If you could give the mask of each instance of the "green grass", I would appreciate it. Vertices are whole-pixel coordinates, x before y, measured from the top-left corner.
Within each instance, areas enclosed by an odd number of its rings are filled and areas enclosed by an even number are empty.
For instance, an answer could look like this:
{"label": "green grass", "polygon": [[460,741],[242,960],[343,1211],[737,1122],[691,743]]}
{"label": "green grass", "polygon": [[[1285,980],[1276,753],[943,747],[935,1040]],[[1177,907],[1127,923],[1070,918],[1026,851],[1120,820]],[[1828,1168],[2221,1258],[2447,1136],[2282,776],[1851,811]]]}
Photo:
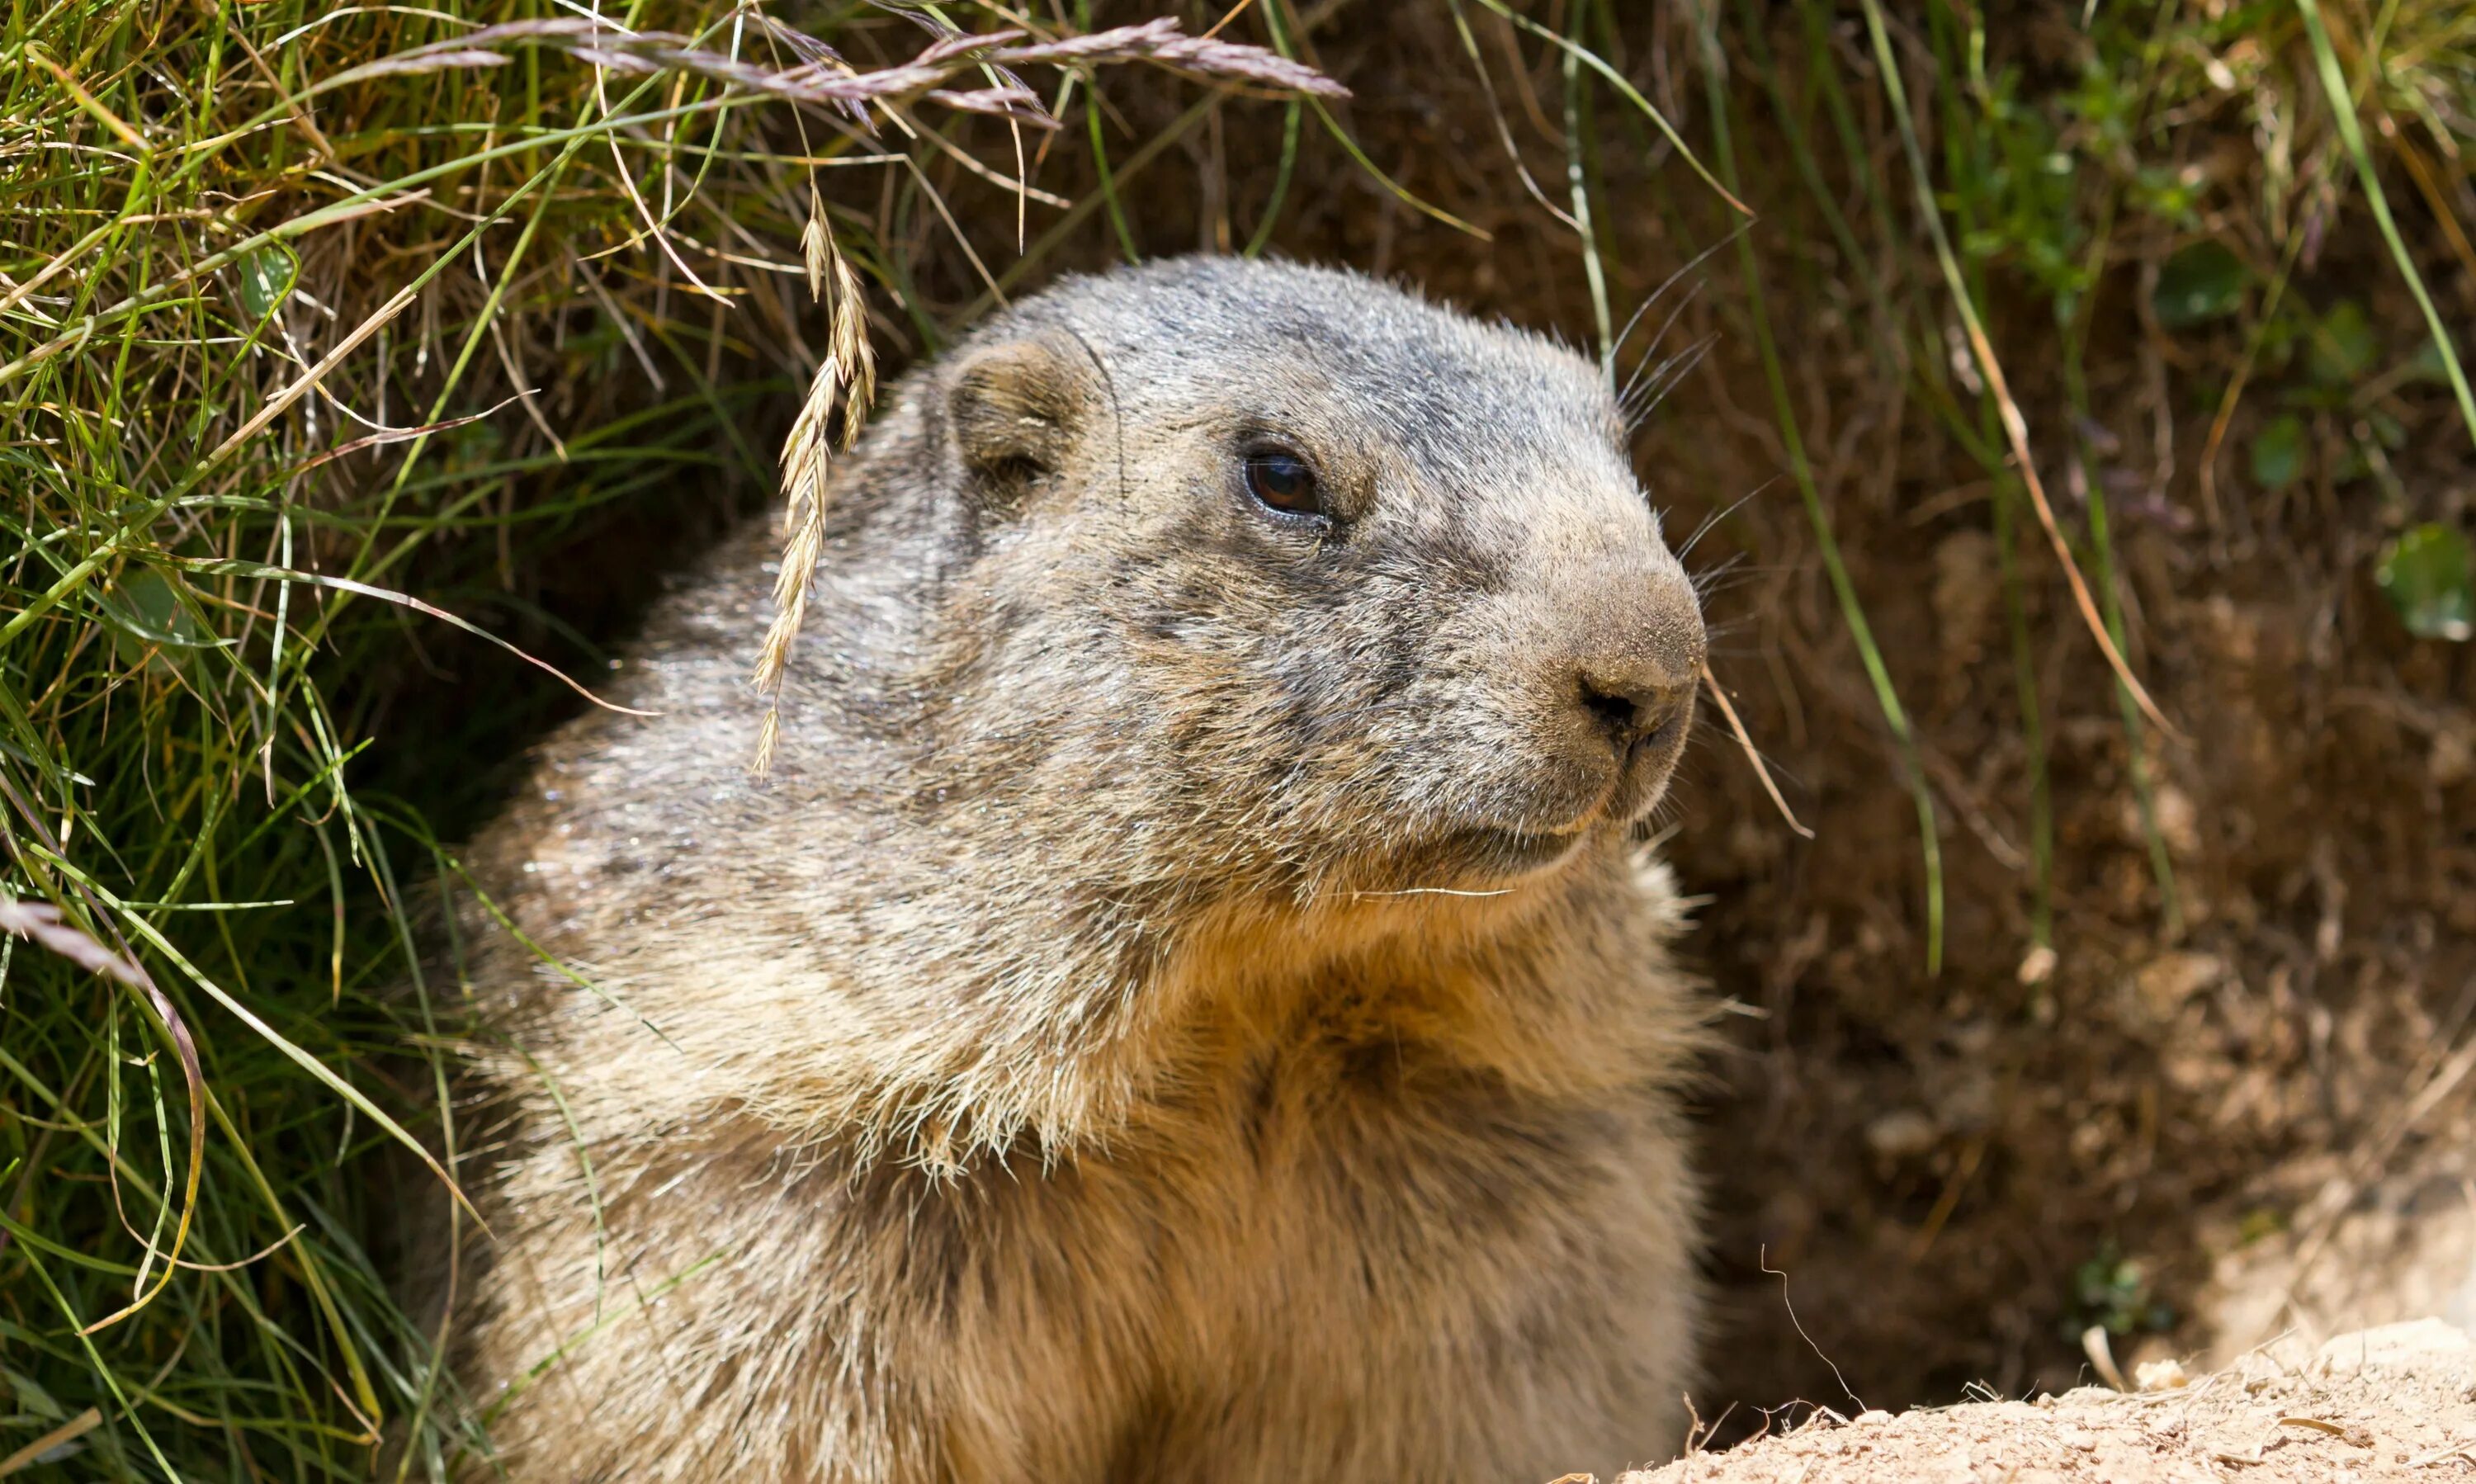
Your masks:
{"label": "green grass", "polygon": [[[510,649],[590,686],[600,634],[639,593],[597,575],[608,550],[658,548],[766,496],[781,436],[852,297],[811,303],[798,248],[819,201],[886,355],[922,354],[1077,249],[1186,240],[1145,189],[1212,125],[1250,129],[1269,178],[1232,209],[1245,252],[1270,251],[1334,181],[1434,221],[1462,256],[1493,250],[1480,228],[1411,184],[1432,178],[1360,142],[1346,107],[1235,77],[1024,70],[1067,126],[1047,143],[1079,189],[1054,210],[953,167],[958,150],[1003,180],[1018,157],[1003,124],[897,97],[868,137],[779,99],[801,40],[714,0],[611,12],[688,37],[701,58],[595,72],[556,30],[390,63],[471,29],[409,10],[65,0],[0,21],[0,538],[8,547],[0,604],[0,897],[56,904],[97,975],[35,939],[0,938],[0,1460],[37,1441],[66,1453],[29,1477],[299,1479],[367,1476],[387,1435],[397,1473],[435,1477],[483,1429],[387,1292],[389,1188],[371,1172],[461,1148],[450,1087],[461,996],[413,952],[452,841],[486,811],[517,745],[572,700]],[[2387,374],[2362,310],[2293,286],[2308,210],[2367,218],[2432,338],[2434,376],[2475,436],[2476,415],[2439,283],[2476,268],[2458,223],[2476,105],[2476,15],[2452,0],[2284,0],[2080,10],[2069,62],[2032,68],[1951,1],[1707,5],[1687,21],[1696,87],[1662,93],[1630,6],[1423,0],[1387,23],[1435,28],[1472,71],[1436,80],[1435,107],[1496,145],[1507,201],[1554,215],[1612,373],[1625,293],[1675,265],[1631,260],[1628,221],[1673,223],[1690,249],[1745,227],[1716,312],[1752,355],[1892,772],[1915,807],[1919,962],[1944,966],[1945,854],[1919,659],[1877,642],[1865,541],[1890,538],[1809,453],[1789,310],[1826,278],[1864,317],[1879,385],[1988,481],[2023,766],[2011,805],[2029,821],[2014,952],[2060,944],[2053,719],[2090,707],[2040,666],[2059,639],[2096,663],[2096,705],[2119,717],[2166,936],[2182,926],[2154,794],[2178,758],[2172,717],[2150,709],[2114,513],[2098,478],[2076,509],[2046,487],[2053,470],[2094,463],[2085,359],[2103,285],[2181,262],[2177,334],[2229,352],[2202,482],[2210,523],[2294,457],[2264,411],[2340,428],[2334,480],[2435,521],[2393,478],[2366,386]],[[882,7],[824,1],[774,13],[862,59],[909,55],[926,34]],[[1225,34],[1309,61],[1334,8],[1257,0]],[[2196,139],[2276,139],[2255,178],[2203,187],[2179,172]],[[1555,138],[1523,132],[1505,47],[1548,80]],[[547,2],[490,0],[468,22],[575,21]],[[1605,182],[1651,158],[1665,161],[1636,196]],[[1174,93],[1130,134],[1118,104]],[[953,20],[988,30],[1011,12],[951,5]],[[945,86],[1003,83],[985,58]]]}
{"label": "green grass", "polygon": [[[619,509],[666,495],[664,475],[731,461],[727,415],[765,394],[755,378],[726,388],[702,376],[708,327],[649,315],[630,332],[574,309],[578,255],[629,230],[628,203],[595,176],[617,133],[544,56],[320,87],[354,65],[435,39],[432,22],[281,4],[214,8],[78,6],[11,17],[8,116],[5,364],[12,613],[0,628],[10,895],[55,901],[78,928],[145,973],[144,986],[87,977],[20,945],[6,963],[1,1144],[10,1249],[0,1262],[0,1364],[15,1398],[4,1451],[65,1431],[66,1470],[87,1477],[365,1476],[384,1422],[422,1412],[409,1459],[436,1459],[466,1432],[368,1249],[371,1158],[384,1147],[455,1149],[440,1047],[456,1013],[428,991],[400,996],[419,884],[433,869],[428,817],[470,816],[482,777],[387,753],[384,702],[426,638],[380,595],[412,583],[459,623],[548,640],[570,665],[587,656],[530,615],[508,573],[537,568]],[[458,418],[505,396],[504,355],[573,391],[566,442]],[[730,136],[703,84],[665,101],[638,83],[612,104],[676,125],[675,146],[717,145]],[[667,364],[674,396],[596,392],[626,360],[631,333]],[[523,722],[514,712],[439,725],[432,744],[482,755]],[[379,283],[352,255],[384,251],[398,281]],[[401,204],[423,188],[450,213]]]}

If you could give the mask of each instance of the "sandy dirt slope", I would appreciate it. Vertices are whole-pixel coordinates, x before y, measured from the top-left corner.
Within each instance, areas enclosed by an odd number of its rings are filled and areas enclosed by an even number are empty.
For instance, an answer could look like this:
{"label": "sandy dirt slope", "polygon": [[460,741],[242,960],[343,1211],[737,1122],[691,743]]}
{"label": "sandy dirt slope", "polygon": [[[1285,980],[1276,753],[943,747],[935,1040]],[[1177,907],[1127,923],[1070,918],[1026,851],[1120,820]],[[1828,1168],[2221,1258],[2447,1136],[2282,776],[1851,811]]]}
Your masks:
{"label": "sandy dirt slope", "polygon": [[2464,1331],[2431,1320],[2346,1335],[2315,1349],[2290,1340],[2247,1355],[2234,1367],[2180,1385],[2133,1395],[2091,1387],[2030,1401],[1999,1401],[1847,1419],[1820,1412],[1795,1428],[1716,1453],[1699,1453],[1652,1472],[1627,1473],[1618,1484],[2302,1484],[2307,1481],[2399,1480],[2426,1484],[2476,1479],[2476,1346]]}

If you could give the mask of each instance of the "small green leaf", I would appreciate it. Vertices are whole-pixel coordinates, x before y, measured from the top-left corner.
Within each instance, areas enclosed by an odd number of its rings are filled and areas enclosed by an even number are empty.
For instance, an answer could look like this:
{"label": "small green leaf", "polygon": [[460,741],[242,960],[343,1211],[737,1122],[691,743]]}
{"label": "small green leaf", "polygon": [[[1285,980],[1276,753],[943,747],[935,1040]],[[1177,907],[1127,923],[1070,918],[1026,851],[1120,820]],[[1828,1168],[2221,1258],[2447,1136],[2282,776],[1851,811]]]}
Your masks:
{"label": "small green leaf", "polygon": [[299,261],[289,248],[279,242],[271,242],[241,258],[236,265],[239,299],[253,324],[264,321],[290,294],[298,278]]}
{"label": "small green leaf", "polygon": [[2230,315],[2240,308],[2249,276],[2242,262],[2231,249],[2213,239],[2204,239],[2176,252],[2163,264],[2153,295],[2153,306],[2160,324],[2168,329],[2185,328]]}
{"label": "small green leaf", "polygon": [[2448,375],[2446,363],[2439,341],[2428,335],[2420,344],[2404,368],[2406,380],[2432,384],[2448,384]]}
{"label": "small green leaf", "polygon": [[0,1376],[5,1376],[19,1411],[45,1421],[58,1422],[65,1419],[68,1414],[63,1407],[31,1377],[12,1369],[0,1368]]}
{"label": "small green leaf", "polygon": [[2250,471],[2255,482],[2267,490],[2282,490],[2293,484],[2302,474],[2307,449],[2306,428],[2302,419],[2293,413],[2284,413],[2272,420],[2253,438],[2249,453]]}
{"label": "small green leaf", "polygon": [[2413,528],[2387,545],[2376,568],[2376,580],[2409,631],[2418,636],[2464,642],[2476,633],[2476,566],[2466,535],[2456,530],[2434,522]]}
{"label": "small green leaf", "polygon": [[2341,300],[2314,328],[2308,343],[2307,369],[2313,380],[2328,387],[2351,387],[2370,371],[2380,352],[2376,335],[2364,308],[2354,300]]}

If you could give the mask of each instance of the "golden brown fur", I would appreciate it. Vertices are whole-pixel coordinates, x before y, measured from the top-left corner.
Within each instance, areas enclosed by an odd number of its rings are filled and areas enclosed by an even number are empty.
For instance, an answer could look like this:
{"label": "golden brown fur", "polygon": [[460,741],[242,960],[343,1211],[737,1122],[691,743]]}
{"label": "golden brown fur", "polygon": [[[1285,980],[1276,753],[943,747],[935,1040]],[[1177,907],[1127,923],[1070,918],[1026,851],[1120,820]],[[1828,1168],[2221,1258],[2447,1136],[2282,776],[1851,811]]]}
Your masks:
{"label": "golden brown fur", "polygon": [[[907,382],[845,475],[771,779],[746,778],[761,707],[741,683],[765,623],[765,532],[751,532],[707,562],[656,616],[620,689],[657,719],[591,715],[550,743],[528,793],[473,849],[474,871],[522,934],[468,913],[464,969],[504,1049],[482,1058],[500,1126],[455,1298],[458,1372],[496,1416],[497,1465],[517,1480],[1139,1481],[1517,1480],[1662,1457],[1675,1447],[1696,1342],[1695,1198],[1674,1092],[1693,1051],[1696,1008],[1668,952],[1682,912],[1664,870],[1632,841],[1671,769],[1703,644],[1691,592],[1622,458],[1613,403],[1595,367],[1532,336],[1474,324],[1358,278],[1294,267],[1198,259],[1067,284],[1015,309]],[[1334,513],[1318,527],[1249,504],[1242,462],[1267,437],[1314,463]]]}

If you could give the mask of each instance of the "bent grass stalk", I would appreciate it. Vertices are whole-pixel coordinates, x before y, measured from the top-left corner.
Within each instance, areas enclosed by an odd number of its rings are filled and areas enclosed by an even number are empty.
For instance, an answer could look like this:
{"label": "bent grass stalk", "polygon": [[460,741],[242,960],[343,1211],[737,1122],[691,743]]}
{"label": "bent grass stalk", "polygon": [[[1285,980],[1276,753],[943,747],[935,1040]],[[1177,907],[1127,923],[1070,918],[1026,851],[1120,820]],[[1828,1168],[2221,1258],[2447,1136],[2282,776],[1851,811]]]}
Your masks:
{"label": "bent grass stalk", "polygon": [[2135,698],[2142,713],[2169,736],[2180,740],[2183,734],[2165,716],[2126,662],[2108,631],[2053,512],[2029,445],[2026,422],[2011,393],[1951,247],[1933,190],[1931,171],[1918,138],[1905,87],[1877,0],[1861,0],[1884,87],[1910,167],[1919,214],[1929,233],[1939,265],[1980,372],[1995,401],[2023,482],[2081,611],[2084,624],[2118,678]]}
{"label": "bent grass stalk", "polygon": [[1659,130],[1691,169],[1740,215],[1750,216],[1754,214],[1701,161],[1670,122],[1627,78],[1592,50],[1510,9],[1502,0],[1479,0],[1480,4],[1517,27],[1541,37],[1564,51],[1568,58],[1598,74]]}

